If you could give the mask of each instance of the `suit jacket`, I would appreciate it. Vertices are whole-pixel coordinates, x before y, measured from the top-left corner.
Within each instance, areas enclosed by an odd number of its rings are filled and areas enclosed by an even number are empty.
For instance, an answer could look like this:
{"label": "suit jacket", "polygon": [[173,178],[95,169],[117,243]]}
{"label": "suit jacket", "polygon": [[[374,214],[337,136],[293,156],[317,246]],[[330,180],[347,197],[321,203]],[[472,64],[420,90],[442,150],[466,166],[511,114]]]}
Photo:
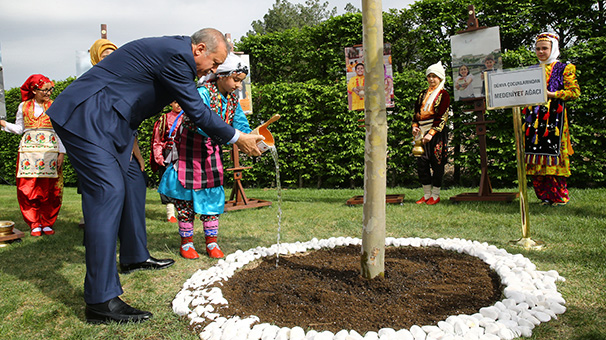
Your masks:
{"label": "suit jacket", "polygon": [[194,123],[220,144],[226,144],[235,134],[234,128],[224,122],[205,105],[196,89],[196,66],[193,55],[190,36],[171,36],[139,39],[126,44],[108,56],[71,84],[58,96],[47,113],[55,124],[86,140],[103,148],[115,156],[123,170],[127,169],[136,130],[143,121],[159,112],[172,101],[176,100]]}

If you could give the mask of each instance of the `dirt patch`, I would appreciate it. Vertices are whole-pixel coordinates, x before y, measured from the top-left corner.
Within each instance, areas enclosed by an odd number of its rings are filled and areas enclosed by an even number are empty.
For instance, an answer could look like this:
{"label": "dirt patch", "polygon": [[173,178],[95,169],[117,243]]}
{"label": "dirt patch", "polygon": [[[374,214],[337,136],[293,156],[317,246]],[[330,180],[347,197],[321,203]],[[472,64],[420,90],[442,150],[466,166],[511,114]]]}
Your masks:
{"label": "dirt patch", "polygon": [[414,325],[431,325],[452,315],[477,313],[480,308],[492,305],[502,297],[502,289],[498,275],[484,262],[476,257],[434,247],[387,247],[385,258],[385,277],[372,280],[360,278],[360,246],[348,246],[307,252],[299,255],[281,256],[277,268],[275,256],[263,258],[255,265],[247,266],[219,286],[230,305],[217,310],[224,317],[257,315],[261,322],[289,328],[299,326],[306,330],[328,331],[355,330],[361,334],[383,328],[408,329]]}

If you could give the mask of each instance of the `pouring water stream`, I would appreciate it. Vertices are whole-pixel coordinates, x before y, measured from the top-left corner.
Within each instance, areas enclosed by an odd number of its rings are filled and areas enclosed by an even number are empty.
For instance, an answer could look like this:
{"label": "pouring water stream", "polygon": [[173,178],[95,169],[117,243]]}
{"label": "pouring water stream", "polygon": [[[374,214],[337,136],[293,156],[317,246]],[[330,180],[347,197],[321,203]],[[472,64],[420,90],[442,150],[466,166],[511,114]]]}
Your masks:
{"label": "pouring water stream", "polygon": [[276,186],[277,190],[278,208],[278,215],[277,242],[278,250],[276,254],[276,269],[278,266],[279,261],[280,245],[281,220],[282,215],[281,202],[282,204],[281,185],[280,180],[279,163],[277,150],[275,146],[269,146],[269,150],[271,153],[275,163],[276,173]]}

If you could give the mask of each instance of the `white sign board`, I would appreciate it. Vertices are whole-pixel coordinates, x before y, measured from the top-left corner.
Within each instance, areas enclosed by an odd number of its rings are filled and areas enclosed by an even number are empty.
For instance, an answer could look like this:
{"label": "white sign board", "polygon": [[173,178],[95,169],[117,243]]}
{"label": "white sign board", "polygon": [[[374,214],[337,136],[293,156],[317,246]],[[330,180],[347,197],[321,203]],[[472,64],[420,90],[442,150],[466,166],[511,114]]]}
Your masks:
{"label": "white sign board", "polygon": [[518,107],[545,104],[547,100],[545,72],[543,67],[530,67],[530,68],[507,70],[500,72],[489,72],[485,73],[486,81],[485,88],[487,95],[487,109]]}

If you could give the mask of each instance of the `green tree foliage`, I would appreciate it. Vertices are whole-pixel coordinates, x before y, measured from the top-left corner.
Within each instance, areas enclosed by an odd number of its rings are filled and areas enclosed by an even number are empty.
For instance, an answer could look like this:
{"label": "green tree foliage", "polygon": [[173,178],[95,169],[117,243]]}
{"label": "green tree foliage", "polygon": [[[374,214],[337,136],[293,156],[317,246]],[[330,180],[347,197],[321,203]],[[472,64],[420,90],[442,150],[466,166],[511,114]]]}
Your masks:
{"label": "green tree foliage", "polygon": [[550,31],[558,33],[561,47],[569,47],[576,43],[593,37],[604,36],[605,8],[606,1],[600,0],[575,1],[571,0],[504,0],[500,1],[474,1],[478,15],[481,20],[481,25],[490,26],[500,26],[502,48],[505,50],[516,49],[520,46],[531,46],[534,42],[534,38],[539,32]]}
{"label": "green tree foliage", "polygon": [[265,34],[284,31],[293,28],[302,28],[306,26],[313,26],[336,15],[336,7],[328,11],[328,2],[321,3],[320,0],[306,0],[304,4],[293,4],[286,0],[276,0],[275,4],[269,9],[268,13],[264,15],[263,20],[256,20],[251,23],[253,30],[248,32],[248,35]]}

